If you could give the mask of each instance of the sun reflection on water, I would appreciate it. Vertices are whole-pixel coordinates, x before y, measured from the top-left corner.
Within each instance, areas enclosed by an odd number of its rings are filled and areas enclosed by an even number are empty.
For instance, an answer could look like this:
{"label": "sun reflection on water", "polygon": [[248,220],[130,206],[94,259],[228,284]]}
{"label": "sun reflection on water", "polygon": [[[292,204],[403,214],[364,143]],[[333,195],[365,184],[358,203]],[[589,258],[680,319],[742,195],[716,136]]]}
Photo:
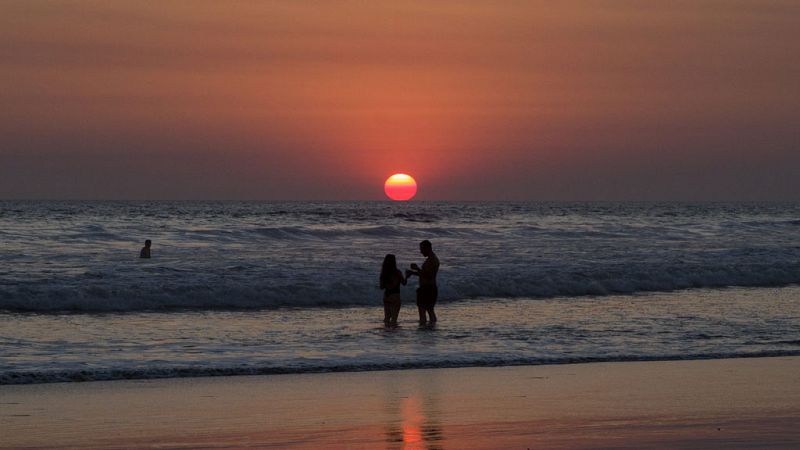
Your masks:
{"label": "sun reflection on water", "polygon": [[444,434],[439,418],[441,414],[438,405],[438,397],[437,380],[428,377],[433,374],[426,372],[422,379],[412,385],[402,386],[389,386],[386,392],[386,411],[391,418],[387,423],[385,431],[385,440],[388,449],[429,450],[438,450],[442,448]]}

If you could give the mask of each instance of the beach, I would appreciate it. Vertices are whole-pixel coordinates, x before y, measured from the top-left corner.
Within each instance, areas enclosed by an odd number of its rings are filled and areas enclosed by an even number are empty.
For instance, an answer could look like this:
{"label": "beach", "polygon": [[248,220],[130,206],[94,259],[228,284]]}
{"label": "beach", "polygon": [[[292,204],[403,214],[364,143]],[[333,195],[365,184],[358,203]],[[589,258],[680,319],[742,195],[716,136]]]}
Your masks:
{"label": "beach", "polygon": [[192,1],[0,0],[0,341],[0,449],[800,449],[800,157],[797,121],[800,111],[800,1],[593,2],[589,1]]}
{"label": "beach", "polygon": [[0,387],[2,448],[551,448],[567,449],[580,448],[798,448],[800,437],[800,357],[780,357],[679,361],[631,362],[388,371],[60,383]]}
{"label": "beach", "polygon": [[[378,202],[6,202],[0,221],[6,249],[0,281],[0,447],[17,448],[780,448],[798,448],[800,405],[800,289],[799,204],[448,202],[389,204]],[[415,299],[416,280],[401,288],[402,307],[397,328],[385,328],[378,276],[384,255],[393,251],[401,268],[424,262],[418,242],[428,238],[441,261],[436,326],[418,326]],[[153,239],[152,259],[138,258],[143,239]]]}

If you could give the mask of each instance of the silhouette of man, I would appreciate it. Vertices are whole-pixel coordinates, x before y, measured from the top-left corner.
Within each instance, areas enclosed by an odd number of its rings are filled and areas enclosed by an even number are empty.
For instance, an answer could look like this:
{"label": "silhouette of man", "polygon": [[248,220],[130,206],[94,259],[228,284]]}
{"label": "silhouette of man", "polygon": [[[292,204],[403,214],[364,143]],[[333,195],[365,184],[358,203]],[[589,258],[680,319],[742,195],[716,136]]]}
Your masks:
{"label": "silhouette of man", "polygon": [[411,264],[410,269],[406,271],[407,276],[416,274],[419,278],[419,286],[417,290],[417,303],[419,314],[419,319],[421,326],[427,323],[434,324],[437,320],[434,309],[438,294],[436,279],[440,263],[438,258],[432,249],[431,241],[425,240],[420,243],[420,252],[426,258],[421,267],[416,264]]}
{"label": "silhouette of man", "polygon": [[140,258],[151,258],[151,240],[147,239],[149,240],[146,240],[143,248],[141,249],[140,254]]}

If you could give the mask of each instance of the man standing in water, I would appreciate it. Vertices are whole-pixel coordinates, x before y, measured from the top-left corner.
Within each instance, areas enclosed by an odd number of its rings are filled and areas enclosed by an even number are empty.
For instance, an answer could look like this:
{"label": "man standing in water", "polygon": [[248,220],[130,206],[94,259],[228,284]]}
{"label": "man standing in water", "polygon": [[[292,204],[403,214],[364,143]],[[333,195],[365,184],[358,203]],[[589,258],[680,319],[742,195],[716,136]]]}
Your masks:
{"label": "man standing in water", "polygon": [[149,239],[145,241],[145,246],[141,249],[140,254],[140,258],[151,258],[151,239],[150,241]]}
{"label": "man standing in water", "polygon": [[407,277],[411,275],[417,275],[419,278],[419,286],[417,290],[417,303],[419,314],[419,320],[421,325],[430,324],[434,324],[437,320],[434,309],[438,294],[436,279],[440,263],[438,258],[432,249],[431,241],[425,240],[420,243],[420,251],[426,258],[421,268],[415,264],[411,264],[411,269],[406,271]]}

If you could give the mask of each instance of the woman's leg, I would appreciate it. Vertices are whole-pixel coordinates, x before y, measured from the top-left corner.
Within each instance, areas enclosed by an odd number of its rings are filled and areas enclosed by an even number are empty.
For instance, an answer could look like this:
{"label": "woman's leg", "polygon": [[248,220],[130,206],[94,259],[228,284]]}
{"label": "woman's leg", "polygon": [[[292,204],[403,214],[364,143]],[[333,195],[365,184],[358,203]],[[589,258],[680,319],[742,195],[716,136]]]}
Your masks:
{"label": "woman's leg", "polygon": [[390,322],[395,325],[398,323],[398,318],[401,307],[401,303],[399,299],[397,299],[397,300],[392,306],[392,308]]}

